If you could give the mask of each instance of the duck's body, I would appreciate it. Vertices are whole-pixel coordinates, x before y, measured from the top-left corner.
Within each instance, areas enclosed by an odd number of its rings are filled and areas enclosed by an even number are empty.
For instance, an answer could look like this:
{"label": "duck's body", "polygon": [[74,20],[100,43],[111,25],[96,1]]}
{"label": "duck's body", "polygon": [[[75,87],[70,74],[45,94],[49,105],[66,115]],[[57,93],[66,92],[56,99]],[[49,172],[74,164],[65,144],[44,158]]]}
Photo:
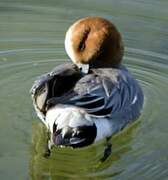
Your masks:
{"label": "duck's body", "polygon": [[[52,134],[53,132],[55,144],[60,145],[78,146],[78,147],[87,145],[112,135],[123,128],[132,121],[137,119],[140,113],[143,103],[143,93],[138,83],[126,69],[122,66],[115,68],[99,68],[93,69],[86,75],[81,74],[75,65],[69,64],[65,64],[55,68],[54,70],[47,74],[40,77],[35,83],[32,89],[32,92],[35,108],[39,116],[49,129]],[[83,142],[79,143],[80,137],[75,139],[70,131],[76,128],[76,131],[85,126],[88,126],[88,130],[83,134],[90,136],[86,138],[87,143],[82,137]],[[63,132],[71,134],[69,140],[59,135]],[[43,89],[43,93],[39,93],[41,88]],[[47,92],[46,96],[44,96],[45,92]],[[73,138],[73,142],[69,141]]]}
{"label": "duck's body", "polygon": [[112,23],[104,19],[96,17],[89,17],[78,21],[71,26],[66,34],[65,42],[65,46],[67,53],[73,62],[75,64],[64,64],[57,67],[49,73],[41,76],[35,82],[31,90],[34,107],[39,117],[47,127],[51,133],[53,144],[76,147],[82,147],[93,143],[106,137],[109,137],[123,128],[132,121],[138,118],[143,104],[143,93],[138,83],[121,63],[124,48],[120,34]]}

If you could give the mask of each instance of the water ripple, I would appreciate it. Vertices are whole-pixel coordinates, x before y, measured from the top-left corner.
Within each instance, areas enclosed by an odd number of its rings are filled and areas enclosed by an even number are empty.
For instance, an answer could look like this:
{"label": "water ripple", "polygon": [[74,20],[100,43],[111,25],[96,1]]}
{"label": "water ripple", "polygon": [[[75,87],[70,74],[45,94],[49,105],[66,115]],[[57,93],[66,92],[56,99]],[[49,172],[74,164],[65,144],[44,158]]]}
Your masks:
{"label": "water ripple", "polygon": [[[165,113],[165,109],[160,107],[161,104],[167,104],[167,86],[166,82],[167,78],[167,70],[168,68],[165,63],[165,59],[167,59],[167,55],[138,49],[126,48],[125,58],[124,61],[126,65],[133,74],[136,77],[143,88],[145,96],[145,104],[144,109],[139,121],[116,136],[112,137],[113,147],[113,152],[109,159],[104,163],[100,163],[100,160],[103,154],[104,143],[103,141],[93,146],[87,148],[74,150],[67,148],[62,149],[58,148],[53,149],[52,158],[46,159],[43,156],[45,138],[45,133],[44,126],[40,123],[33,123],[33,141],[32,154],[30,166],[31,178],[41,178],[44,176],[50,176],[51,173],[53,177],[86,178],[98,178],[105,179],[111,177],[119,177],[121,178],[129,174],[133,177],[137,176],[138,173],[142,173],[146,176],[152,177],[156,174],[154,168],[159,168],[160,173],[165,174],[161,166],[153,166],[152,160],[157,154],[158,158],[161,158],[155,148],[155,144],[144,145],[153,137],[156,137],[155,131],[157,131],[158,119],[161,113]],[[46,72],[54,66],[58,64],[66,61],[66,59],[45,59],[41,60],[34,60],[32,59],[13,62],[9,61],[5,64],[2,63],[0,68],[1,70],[0,75],[4,75],[0,81],[3,86],[1,94],[8,89],[17,89],[17,94],[22,93],[23,88],[15,88],[21,85],[21,86],[28,83],[29,87],[32,84],[34,77],[42,73]],[[39,49],[15,49],[8,51],[2,51],[1,54],[4,54],[7,59],[10,53],[17,54],[23,53],[27,54],[27,52],[35,54],[46,53],[50,53],[56,49],[45,48],[43,49],[39,48]],[[147,159],[151,162],[144,166],[145,160]],[[8,76],[4,76],[6,71],[7,71]],[[25,84],[25,77],[28,81]],[[37,118],[34,114],[32,118]],[[151,174],[146,175],[146,171]],[[4,85],[5,81],[8,84]],[[162,122],[159,122],[161,127]],[[12,105],[8,106],[9,109]],[[151,154],[147,154],[148,151]],[[26,73],[27,78],[25,76]]]}
{"label": "water ripple", "polygon": [[[0,102],[1,126],[0,137],[1,135],[0,165],[3,169],[2,174],[6,174],[2,177],[14,170],[17,162],[19,167],[18,174],[27,174],[22,179],[29,179],[28,176],[32,179],[122,179],[162,179],[167,178],[168,174],[167,168],[168,166],[167,138],[168,116],[167,110],[168,102],[168,98],[167,94],[168,90],[168,55],[163,52],[167,52],[167,41],[166,37],[167,33],[167,2],[150,0],[149,2],[128,0],[127,2],[101,1],[93,0],[92,2],[87,0],[80,2],[76,0],[70,2],[66,1],[43,1],[39,3],[35,1],[30,1],[26,3],[16,2],[0,2],[0,20],[1,28],[0,32],[1,36],[0,43]],[[47,159],[43,157],[44,149],[46,142],[46,131],[43,125],[39,121],[34,112],[29,94],[29,90],[36,76],[40,75],[47,72],[60,63],[66,62],[68,58],[63,47],[65,30],[77,18],[86,16],[86,14],[103,16],[114,21],[116,25],[120,28],[127,46],[125,50],[124,63],[132,74],[136,77],[143,89],[145,97],[145,102],[141,117],[134,123],[112,138],[111,141],[113,145],[112,155],[103,163],[99,162],[103,155],[104,145],[104,140],[98,143],[83,149],[59,148],[53,148],[51,157]],[[154,8],[158,14],[152,13]]]}

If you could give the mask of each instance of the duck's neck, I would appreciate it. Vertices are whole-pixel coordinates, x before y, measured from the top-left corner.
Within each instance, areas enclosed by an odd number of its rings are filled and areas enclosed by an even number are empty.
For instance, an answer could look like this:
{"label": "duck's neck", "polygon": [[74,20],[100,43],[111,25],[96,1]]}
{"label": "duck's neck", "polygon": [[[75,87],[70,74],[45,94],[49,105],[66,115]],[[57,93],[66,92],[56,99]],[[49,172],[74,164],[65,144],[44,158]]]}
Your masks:
{"label": "duck's neck", "polygon": [[121,65],[120,64],[116,64],[116,65],[109,63],[105,63],[102,61],[94,60],[96,61],[93,61],[89,64],[90,68],[117,68]]}

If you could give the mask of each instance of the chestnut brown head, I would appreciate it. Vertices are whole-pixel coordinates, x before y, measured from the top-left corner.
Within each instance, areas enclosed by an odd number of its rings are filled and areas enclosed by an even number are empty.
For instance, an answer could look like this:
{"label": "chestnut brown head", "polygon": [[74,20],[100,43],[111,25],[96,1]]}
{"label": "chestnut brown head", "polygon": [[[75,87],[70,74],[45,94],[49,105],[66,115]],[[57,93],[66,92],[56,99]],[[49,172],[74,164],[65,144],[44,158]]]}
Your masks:
{"label": "chestnut brown head", "polygon": [[110,67],[116,66],[120,64],[123,56],[123,53],[124,49],[121,36],[119,32],[115,26],[109,21],[105,19],[98,17],[88,17],[79,20],[73,24],[71,25],[66,34],[65,39],[65,48],[68,55],[75,64],[87,64],[90,66],[94,67],[98,66],[100,67],[105,65],[106,66],[112,66]]}

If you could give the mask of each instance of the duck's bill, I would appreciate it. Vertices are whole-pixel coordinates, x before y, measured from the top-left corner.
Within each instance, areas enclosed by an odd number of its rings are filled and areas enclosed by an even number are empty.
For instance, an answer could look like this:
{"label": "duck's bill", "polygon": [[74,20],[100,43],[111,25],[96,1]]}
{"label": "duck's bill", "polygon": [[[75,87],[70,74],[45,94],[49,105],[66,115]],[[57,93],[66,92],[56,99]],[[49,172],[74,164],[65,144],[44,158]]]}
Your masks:
{"label": "duck's bill", "polygon": [[82,73],[87,74],[89,71],[89,64],[87,64],[77,63],[78,68],[80,69]]}

